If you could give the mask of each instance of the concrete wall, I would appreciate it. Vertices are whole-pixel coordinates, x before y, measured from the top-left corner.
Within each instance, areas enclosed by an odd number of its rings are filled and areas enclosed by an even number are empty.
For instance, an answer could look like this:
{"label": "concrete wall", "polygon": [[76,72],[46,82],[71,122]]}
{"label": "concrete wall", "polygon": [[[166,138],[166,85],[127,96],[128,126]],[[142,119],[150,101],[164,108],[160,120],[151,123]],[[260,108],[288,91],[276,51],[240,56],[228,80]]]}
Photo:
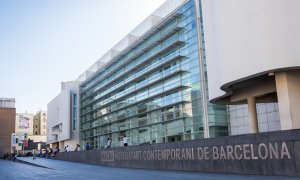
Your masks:
{"label": "concrete wall", "polygon": [[136,168],[174,170],[207,172],[228,173],[248,174],[275,175],[300,176],[300,129],[292,130],[271,132],[225,137],[168,143],[127,147],[75,152],[60,153],[56,158],[62,160],[94,164],[106,166]]}
{"label": "concrete wall", "polygon": [[16,109],[14,108],[0,108],[0,159],[6,153],[10,153],[11,151],[11,139],[12,133],[16,132],[15,131],[15,125]]}

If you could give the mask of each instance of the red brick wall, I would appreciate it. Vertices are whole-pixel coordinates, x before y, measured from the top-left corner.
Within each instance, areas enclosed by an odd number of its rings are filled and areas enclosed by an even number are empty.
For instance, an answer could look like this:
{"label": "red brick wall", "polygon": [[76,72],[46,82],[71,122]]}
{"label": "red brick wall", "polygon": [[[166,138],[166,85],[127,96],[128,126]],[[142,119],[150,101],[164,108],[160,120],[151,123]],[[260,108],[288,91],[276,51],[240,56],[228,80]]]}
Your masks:
{"label": "red brick wall", "polygon": [[14,108],[0,108],[0,155],[1,159],[6,152],[10,153],[11,149],[11,134],[15,132],[15,127],[16,109]]}

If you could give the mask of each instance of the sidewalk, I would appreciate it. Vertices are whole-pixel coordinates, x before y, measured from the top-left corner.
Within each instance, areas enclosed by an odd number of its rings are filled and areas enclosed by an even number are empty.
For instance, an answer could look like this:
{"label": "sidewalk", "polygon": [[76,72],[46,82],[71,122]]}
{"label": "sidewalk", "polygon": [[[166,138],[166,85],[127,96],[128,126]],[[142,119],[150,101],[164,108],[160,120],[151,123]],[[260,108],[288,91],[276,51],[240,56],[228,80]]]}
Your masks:
{"label": "sidewalk", "polygon": [[[244,175],[232,174],[204,173],[196,172],[171,171],[159,170],[132,169],[124,168],[105,167],[96,165],[85,164],[42,158],[38,158],[34,160],[30,157],[18,157],[18,161],[23,161],[23,163],[16,162],[12,164],[15,166],[18,164],[22,166],[29,166],[30,169],[32,169],[32,178],[36,175],[41,173],[46,174],[41,178],[44,180],[56,178],[73,179],[82,179],[86,180],[95,179],[103,179],[107,180],[120,179],[141,180],[139,179],[148,180],[160,180],[158,179],[167,180],[180,180],[184,179],[195,180],[203,179],[208,180],[241,180],[239,179],[248,180],[295,180],[300,178],[298,177],[269,176]],[[17,168],[18,170],[22,170],[24,168]],[[1,169],[0,172],[1,175]]]}

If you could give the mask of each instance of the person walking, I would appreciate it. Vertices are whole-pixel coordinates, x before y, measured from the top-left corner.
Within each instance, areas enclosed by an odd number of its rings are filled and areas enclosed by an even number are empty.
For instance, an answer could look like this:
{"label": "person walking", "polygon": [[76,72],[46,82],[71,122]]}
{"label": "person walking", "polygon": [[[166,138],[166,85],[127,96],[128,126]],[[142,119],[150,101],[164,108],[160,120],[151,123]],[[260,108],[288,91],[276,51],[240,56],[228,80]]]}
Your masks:
{"label": "person walking", "polygon": [[66,152],[69,152],[70,150],[68,144],[66,147]]}
{"label": "person walking", "polygon": [[54,157],[56,157],[58,155],[59,151],[58,147],[55,147],[54,153]]}
{"label": "person walking", "polygon": [[111,146],[112,141],[111,140],[110,138],[107,138],[107,144],[106,148],[110,148]]}
{"label": "person walking", "polygon": [[124,146],[128,146],[128,139],[126,135],[124,135],[123,140],[123,142]]}
{"label": "person walking", "polygon": [[90,150],[90,146],[88,142],[85,147],[85,150]]}
{"label": "person walking", "polygon": [[37,159],[36,158],[35,154],[36,148],[33,148],[32,152],[33,156],[33,159]]}
{"label": "person walking", "polygon": [[81,145],[77,144],[75,150],[76,151],[80,151],[81,149],[80,150],[80,146]]}
{"label": "person walking", "polygon": [[16,160],[16,155],[17,154],[13,153],[11,155],[12,160],[15,162]]}

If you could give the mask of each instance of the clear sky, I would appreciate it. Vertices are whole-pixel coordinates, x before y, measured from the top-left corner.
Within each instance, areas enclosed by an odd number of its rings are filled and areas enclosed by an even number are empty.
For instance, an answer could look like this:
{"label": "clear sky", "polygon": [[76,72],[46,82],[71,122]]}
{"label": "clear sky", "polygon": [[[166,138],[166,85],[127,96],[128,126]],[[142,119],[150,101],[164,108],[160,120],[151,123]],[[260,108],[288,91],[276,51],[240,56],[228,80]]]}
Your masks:
{"label": "clear sky", "polygon": [[0,0],[0,97],[11,98],[15,98],[17,111],[19,113],[23,112],[34,113],[40,110],[47,110],[47,103],[51,101],[60,91],[60,83],[63,81],[69,81],[74,80],[112,47],[132,30],[166,0],[25,0]]}

